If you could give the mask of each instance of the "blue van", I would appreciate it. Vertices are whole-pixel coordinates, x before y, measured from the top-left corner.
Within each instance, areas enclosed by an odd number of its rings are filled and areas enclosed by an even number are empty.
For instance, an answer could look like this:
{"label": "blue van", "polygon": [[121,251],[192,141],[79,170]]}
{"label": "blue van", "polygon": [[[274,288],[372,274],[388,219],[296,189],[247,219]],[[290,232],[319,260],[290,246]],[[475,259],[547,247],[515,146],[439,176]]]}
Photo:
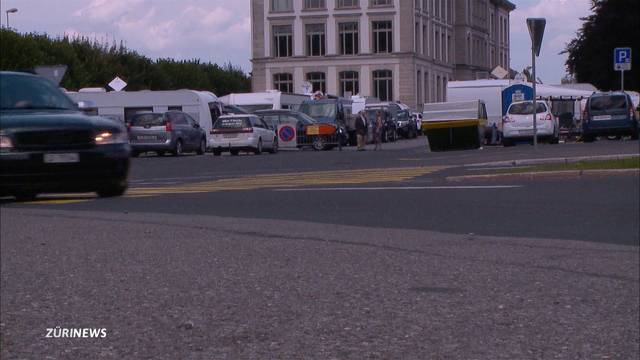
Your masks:
{"label": "blue van", "polygon": [[639,126],[632,101],[629,95],[623,92],[601,92],[592,94],[587,101],[583,115],[583,138],[585,142],[593,142],[597,136],[618,135],[631,135],[632,139],[638,139],[639,133]]}

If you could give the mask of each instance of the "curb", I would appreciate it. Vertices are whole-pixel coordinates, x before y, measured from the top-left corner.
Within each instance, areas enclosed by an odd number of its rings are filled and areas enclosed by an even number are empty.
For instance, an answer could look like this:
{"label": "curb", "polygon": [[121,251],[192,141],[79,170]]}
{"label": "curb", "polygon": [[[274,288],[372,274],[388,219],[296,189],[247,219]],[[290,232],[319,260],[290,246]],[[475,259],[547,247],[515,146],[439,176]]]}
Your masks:
{"label": "curb", "polygon": [[630,176],[640,176],[640,169],[599,169],[595,170],[577,170],[551,171],[516,173],[495,174],[477,175],[455,176],[446,177],[446,182],[456,182],[478,180],[528,180],[551,179],[580,179],[586,177]]}
{"label": "curb", "polygon": [[583,156],[578,157],[558,158],[546,158],[530,159],[512,160],[492,162],[469,164],[463,165],[466,167],[478,167],[501,166],[512,166],[533,165],[559,163],[573,163],[582,161],[615,160],[619,160],[637,157],[640,157],[640,154],[618,154],[616,155]]}

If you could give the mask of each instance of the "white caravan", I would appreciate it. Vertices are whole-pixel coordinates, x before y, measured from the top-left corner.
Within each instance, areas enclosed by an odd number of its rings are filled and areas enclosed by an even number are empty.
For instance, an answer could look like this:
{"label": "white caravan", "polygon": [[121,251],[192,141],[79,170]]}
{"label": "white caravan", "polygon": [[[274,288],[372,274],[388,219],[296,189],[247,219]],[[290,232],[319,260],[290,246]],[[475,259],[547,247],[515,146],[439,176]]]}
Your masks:
{"label": "white caravan", "polygon": [[100,88],[82,89],[77,92],[66,92],[76,103],[83,102],[82,110],[89,115],[97,115],[128,122],[134,114],[141,112],[165,112],[171,110],[177,110],[185,112],[195,119],[206,132],[208,140],[212,138],[211,131],[215,122],[222,112],[221,104],[215,94],[205,91],[186,90],[154,91],[145,90],[141,91],[133,91],[107,92]]}
{"label": "white caravan", "polygon": [[237,106],[247,111],[252,113],[258,110],[274,110],[287,109],[298,110],[303,101],[310,99],[310,95],[297,94],[291,93],[285,93],[275,90],[269,90],[265,92],[245,93],[233,93],[220,97],[219,100],[224,104]]}

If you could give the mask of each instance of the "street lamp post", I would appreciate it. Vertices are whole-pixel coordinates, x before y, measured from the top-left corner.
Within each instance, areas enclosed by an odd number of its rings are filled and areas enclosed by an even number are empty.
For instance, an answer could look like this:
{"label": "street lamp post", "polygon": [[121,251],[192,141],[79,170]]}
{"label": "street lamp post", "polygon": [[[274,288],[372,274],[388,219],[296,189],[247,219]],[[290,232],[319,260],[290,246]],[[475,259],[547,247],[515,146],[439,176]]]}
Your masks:
{"label": "street lamp post", "polygon": [[10,28],[9,21],[9,14],[11,13],[15,13],[19,10],[16,8],[13,8],[6,10],[6,16],[7,24],[7,28]]}
{"label": "street lamp post", "polygon": [[532,77],[533,97],[532,101],[533,107],[532,113],[533,125],[533,131],[534,149],[537,150],[537,115],[536,72],[536,63],[535,58],[539,55],[543,36],[546,23],[546,19],[542,18],[529,18],[526,20],[532,43]]}

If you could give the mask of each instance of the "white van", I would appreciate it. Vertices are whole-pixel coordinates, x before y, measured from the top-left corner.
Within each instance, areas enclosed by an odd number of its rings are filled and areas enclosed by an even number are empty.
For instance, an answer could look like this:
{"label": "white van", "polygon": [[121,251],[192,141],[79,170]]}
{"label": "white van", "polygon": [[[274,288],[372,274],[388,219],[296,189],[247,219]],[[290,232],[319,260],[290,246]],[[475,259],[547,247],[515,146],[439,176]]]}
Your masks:
{"label": "white van", "polygon": [[237,106],[251,113],[258,110],[276,110],[285,109],[298,110],[303,101],[310,99],[310,95],[297,94],[291,93],[285,93],[275,90],[269,90],[265,92],[247,93],[233,93],[220,97],[219,100],[224,104]]}
{"label": "white van", "polygon": [[213,124],[222,113],[222,105],[215,94],[206,91],[184,90],[162,91],[133,91],[107,92],[103,89],[97,88],[81,89],[77,92],[66,92],[76,103],[83,103],[81,107],[84,112],[90,115],[97,115],[119,120],[126,123],[138,112],[164,112],[172,110],[178,110],[188,114],[206,131],[208,143],[212,136],[211,132]]}

